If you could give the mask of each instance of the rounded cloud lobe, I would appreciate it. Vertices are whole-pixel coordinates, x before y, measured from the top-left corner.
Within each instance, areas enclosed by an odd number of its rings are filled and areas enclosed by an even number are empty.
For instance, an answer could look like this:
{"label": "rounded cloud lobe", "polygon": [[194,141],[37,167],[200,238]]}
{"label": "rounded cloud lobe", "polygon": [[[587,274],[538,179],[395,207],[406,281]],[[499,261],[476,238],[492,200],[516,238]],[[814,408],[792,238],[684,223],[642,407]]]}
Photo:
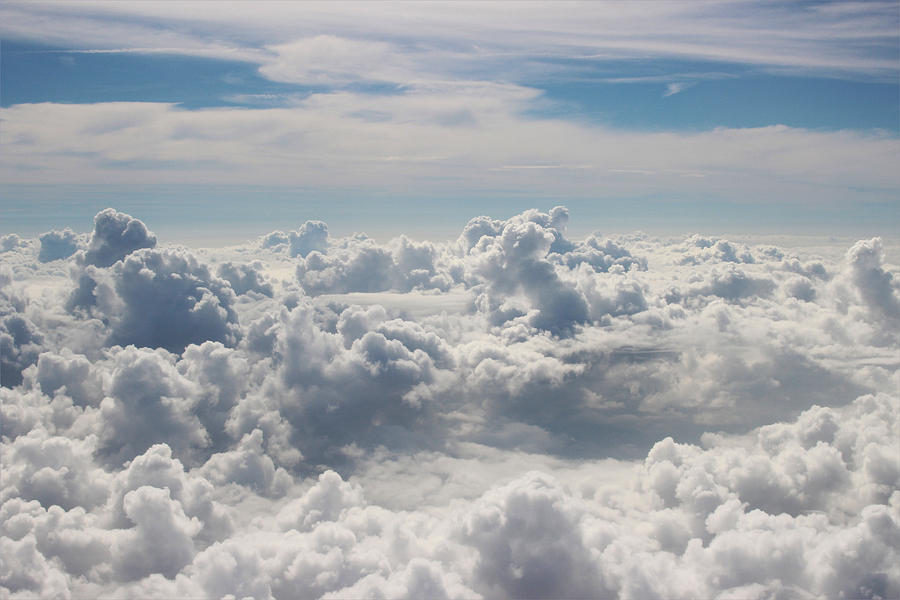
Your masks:
{"label": "rounded cloud lobe", "polygon": [[48,232],[38,240],[10,239],[0,255],[0,341],[3,350],[0,419],[4,484],[0,499],[0,589],[9,597],[140,597],[729,598],[767,597],[888,598],[900,595],[900,400],[897,396],[900,289],[890,247],[878,238],[853,243],[840,260],[698,235],[666,241],[644,235],[568,239],[569,211],[558,207],[504,218],[476,217],[448,244],[400,237],[383,245],[361,234],[331,239],[326,224],[309,220],[292,233],[274,232],[242,248],[194,251],[162,245],[141,221],[110,209],[100,212],[88,242],[69,230]]}
{"label": "rounded cloud lobe", "polygon": [[68,228],[61,231],[50,231],[40,236],[40,248],[38,260],[42,262],[47,262],[55,260],[65,259],[71,256],[78,250],[82,243],[80,237]]}
{"label": "rounded cloud lobe", "polygon": [[137,249],[155,247],[157,242],[156,238],[146,227],[143,222],[124,213],[108,208],[98,213],[94,219],[94,228],[82,260],[86,264],[101,267],[108,267]]}

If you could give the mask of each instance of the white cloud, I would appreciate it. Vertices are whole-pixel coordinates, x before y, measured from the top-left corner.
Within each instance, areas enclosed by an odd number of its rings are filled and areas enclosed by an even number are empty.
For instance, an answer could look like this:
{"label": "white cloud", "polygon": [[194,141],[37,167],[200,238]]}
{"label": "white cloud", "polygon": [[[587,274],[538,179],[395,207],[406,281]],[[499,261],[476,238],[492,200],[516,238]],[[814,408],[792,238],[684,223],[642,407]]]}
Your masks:
{"label": "white cloud", "polygon": [[[533,90],[495,86],[417,88],[389,96],[345,92],[311,95],[291,107],[246,109],[228,108],[188,110],[158,103],[109,103],[86,105],[34,104],[3,108],[5,159],[1,170],[8,183],[82,183],[98,181],[137,183],[228,183],[314,186],[332,190],[346,189],[348,172],[354,172],[354,187],[434,194],[434,177],[440,177],[448,191],[522,189],[528,194],[612,196],[670,192],[713,193],[727,200],[759,201],[760,196],[792,197],[798,203],[846,201],[846,187],[870,189],[875,198],[888,198],[881,191],[899,186],[893,165],[899,142],[886,134],[812,131],[782,126],[690,132],[631,132],[524,115]],[[573,169],[570,176],[560,178],[560,169],[500,170],[503,165],[549,165],[593,167]],[[647,174],[637,180],[626,172],[637,168]],[[382,115],[377,120],[367,117],[374,111]],[[704,177],[682,177],[686,172]]]}
{"label": "white cloud", "polygon": [[[858,241],[846,254],[844,271],[842,277],[858,295],[861,300],[877,314],[890,322],[896,322],[900,317],[900,284],[894,280],[894,275],[883,268],[884,255],[881,238]],[[838,282],[838,294],[842,291]]]}
{"label": "white cloud", "polygon": [[679,93],[695,85],[695,82],[687,82],[680,81],[676,82],[668,83],[666,89],[663,94],[663,97],[668,97]]}
{"label": "white cloud", "polygon": [[81,237],[77,235],[71,230],[67,228],[61,231],[50,231],[40,236],[40,250],[38,258],[41,262],[64,259],[74,254],[83,244]]}
{"label": "white cloud", "polygon": [[323,84],[337,85],[359,81],[381,81],[403,83],[416,78],[408,59],[387,43],[347,39],[329,35],[320,35],[273,46],[268,49],[276,55],[273,59],[260,67],[259,73],[270,80],[308,85]]}
{"label": "white cloud", "polygon": [[141,221],[126,214],[117,212],[113,209],[106,209],[97,214],[94,219],[94,229],[85,252],[79,261],[85,264],[103,267],[108,267],[139,248],[153,248],[156,244],[156,238]]}
{"label": "white cloud", "polygon": [[272,285],[261,272],[263,264],[257,261],[250,264],[240,264],[236,265],[229,262],[221,263],[217,270],[217,276],[228,281],[233,291],[237,294],[247,294],[253,292],[270,297],[274,294]]}
{"label": "white cloud", "polygon": [[192,559],[195,553],[193,538],[200,531],[201,523],[194,519],[188,519],[179,503],[171,499],[168,490],[147,486],[143,486],[127,493],[123,500],[125,515],[137,526],[126,531],[116,539],[113,548],[114,555],[113,566],[125,580],[137,579],[152,573],[159,573],[173,578]]}
{"label": "white cloud", "polygon": [[55,4],[8,3],[4,9],[4,34],[84,49],[159,51],[251,61],[263,65],[262,72],[277,78],[318,78],[329,81],[372,77],[395,81],[397,72],[408,79],[420,70],[407,68],[409,62],[424,64],[431,78],[448,79],[454,74],[477,72],[485,79],[495,79],[496,72],[548,72],[541,60],[666,57],[737,62],[765,67],[882,77],[889,77],[896,67],[894,59],[896,14],[889,3],[764,6],[742,1],[712,6],[688,3],[649,5],[572,4],[565,12],[535,3],[520,3],[512,10],[502,3],[455,4],[451,3],[405,6],[369,2],[340,4],[229,3],[212,14],[203,3],[154,4],[68,2]]}
{"label": "white cloud", "polygon": [[[4,486],[0,496],[0,588],[9,597],[320,597],[422,595],[453,598],[584,597],[599,593],[624,598],[766,597],[778,593],[823,598],[896,596],[900,588],[900,469],[898,376],[894,247],[876,239],[843,244],[819,256],[699,234],[666,241],[642,235],[569,239],[570,211],[558,207],[504,218],[474,217],[452,243],[323,236],[325,224],[306,226],[316,248],[292,249],[291,234],[277,232],[241,248],[198,250],[118,246],[111,266],[39,261],[34,239],[0,254],[5,365],[0,414]],[[297,275],[283,267],[321,261],[344,289],[374,287],[371,270],[350,268],[366,256],[380,257],[379,292],[307,296],[307,267]],[[215,321],[234,335],[221,342],[185,315],[216,290],[233,311]],[[130,309],[161,334],[137,347],[106,346]],[[85,276],[96,282],[89,311],[73,317],[65,306]],[[209,262],[246,291],[237,297],[228,281],[212,276]],[[411,292],[426,276],[447,284]],[[146,281],[133,299],[131,276]],[[557,299],[581,306],[575,317]],[[155,311],[148,298],[171,308]]]}
{"label": "white cloud", "polygon": [[234,346],[241,336],[234,309],[235,295],[228,281],[211,275],[207,266],[190,254],[170,250],[163,252],[145,249],[129,254],[107,269],[97,269],[89,266],[77,274],[77,284],[66,307],[76,314],[99,319],[111,325],[107,345],[133,345],[167,349],[179,353],[189,344],[213,340]]}

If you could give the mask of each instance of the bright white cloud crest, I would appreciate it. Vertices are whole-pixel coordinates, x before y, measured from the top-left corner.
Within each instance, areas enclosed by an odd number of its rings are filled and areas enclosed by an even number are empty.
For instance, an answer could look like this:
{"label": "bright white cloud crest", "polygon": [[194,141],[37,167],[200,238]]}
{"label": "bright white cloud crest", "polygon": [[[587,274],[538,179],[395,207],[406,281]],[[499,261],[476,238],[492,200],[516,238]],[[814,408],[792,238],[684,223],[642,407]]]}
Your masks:
{"label": "bright white cloud crest", "polygon": [[761,597],[891,598],[900,594],[900,401],[897,396],[899,276],[877,238],[854,243],[838,262],[771,246],[751,246],[699,235],[666,241],[643,235],[568,239],[569,211],[559,206],[546,213],[533,210],[505,219],[474,217],[451,244],[398,238],[382,245],[363,235],[332,237],[324,223],[311,221],[238,248],[195,251],[161,244],[140,220],[111,209],[99,213],[89,238],[64,230],[3,244],[0,313],[3,486],[0,508],[0,587],[8,597],[386,597],[507,598],[540,597],[702,598]]}

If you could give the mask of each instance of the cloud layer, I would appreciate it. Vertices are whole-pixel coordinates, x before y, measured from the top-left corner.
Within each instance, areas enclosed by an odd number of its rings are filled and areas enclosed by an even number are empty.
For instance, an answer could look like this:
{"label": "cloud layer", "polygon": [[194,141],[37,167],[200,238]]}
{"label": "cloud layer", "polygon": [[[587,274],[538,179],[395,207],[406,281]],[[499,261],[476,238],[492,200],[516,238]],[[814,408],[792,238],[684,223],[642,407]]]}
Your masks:
{"label": "cloud layer", "polygon": [[886,259],[882,239],[861,240],[830,258],[773,246],[749,246],[717,237],[694,235],[665,240],[642,235],[569,239],[569,210],[559,207],[501,218],[476,217],[448,244],[401,238],[381,244],[361,234],[333,238],[321,221],[292,224],[241,247],[200,251],[161,244],[141,220],[109,208],[98,214],[90,237],[59,230],[33,239],[11,238],[0,255],[0,339],[3,362],[0,402],[4,484],[0,501],[0,586],[9,597],[573,597],[896,597],[900,590],[900,402],[898,398],[898,268]]}
{"label": "cloud layer", "polygon": [[[353,187],[434,194],[437,180],[441,189],[469,193],[501,193],[514,188],[528,194],[617,197],[650,194],[714,194],[725,199],[757,202],[764,197],[790,198],[799,203],[846,201],[847,188],[866,190],[873,201],[893,200],[889,191],[900,186],[894,166],[899,141],[887,132],[817,131],[779,125],[749,128],[719,128],[703,131],[629,131],[532,114],[535,102],[541,102],[538,90],[513,85],[484,82],[441,82],[426,85],[412,84],[397,94],[372,94],[338,90],[307,95],[288,106],[276,108],[218,108],[189,110],[165,103],[23,104],[3,108],[5,159],[0,169],[8,183],[130,183],[295,185],[332,190],[347,189],[346,172],[354,172]],[[312,250],[318,241],[294,239],[296,252]]]}
{"label": "cloud layer", "polygon": [[[228,9],[210,15],[202,3],[186,2],[176,6],[114,2],[98,4],[80,1],[37,5],[13,1],[4,6],[4,34],[82,50],[112,52],[159,52],[240,60],[258,64],[263,75],[273,79],[311,83],[371,80],[404,83],[425,76],[447,79],[474,72],[486,79],[496,79],[494,71],[510,67],[559,72],[562,60],[673,58],[741,63],[766,68],[888,76],[895,71],[896,15],[890,2],[824,5],[763,5],[742,1],[713,6],[679,3],[665,5],[570,3],[566,12],[533,3],[520,3],[513,11],[501,3],[454,4],[448,3],[401,7],[384,3],[348,3],[340,6],[320,5],[288,6],[279,3],[229,4]],[[581,73],[578,63],[568,68]]]}

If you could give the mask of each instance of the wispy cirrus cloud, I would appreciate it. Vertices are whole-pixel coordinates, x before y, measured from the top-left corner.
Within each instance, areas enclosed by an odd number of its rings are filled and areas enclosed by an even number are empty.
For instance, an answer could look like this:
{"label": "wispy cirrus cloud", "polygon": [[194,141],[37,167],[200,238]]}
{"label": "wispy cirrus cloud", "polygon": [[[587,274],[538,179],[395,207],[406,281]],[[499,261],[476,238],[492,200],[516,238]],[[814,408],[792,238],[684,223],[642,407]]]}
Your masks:
{"label": "wispy cirrus cloud", "polygon": [[663,97],[668,97],[679,93],[691,87],[696,84],[693,82],[689,82],[679,81],[677,82],[673,82],[668,84],[663,94]]}
{"label": "wispy cirrus cloud", "polygon": [[610,59],[688,59],[739,64],[764,69],[790,69],[843,77],[889,79],[896,73],[897,15],[893,3],[803,4],[762,4],[750,2],[706,3],[569,3],[565,8],[524,2],[511,10],[509,4],[491,3],[384,4],[378,3],[221,3],[217,11],[209,11],[207,3],[104,2],[29,3],[7,2],[0,12],[3,16],[1,30],[6,37],[29,39],[70,48],[179,53],[257,62],[263,75],[294,81],[343,81],[348,74],[387,76],[390,81],[423,78],[523,78],[561,71],[560,59],[601,62]]}

